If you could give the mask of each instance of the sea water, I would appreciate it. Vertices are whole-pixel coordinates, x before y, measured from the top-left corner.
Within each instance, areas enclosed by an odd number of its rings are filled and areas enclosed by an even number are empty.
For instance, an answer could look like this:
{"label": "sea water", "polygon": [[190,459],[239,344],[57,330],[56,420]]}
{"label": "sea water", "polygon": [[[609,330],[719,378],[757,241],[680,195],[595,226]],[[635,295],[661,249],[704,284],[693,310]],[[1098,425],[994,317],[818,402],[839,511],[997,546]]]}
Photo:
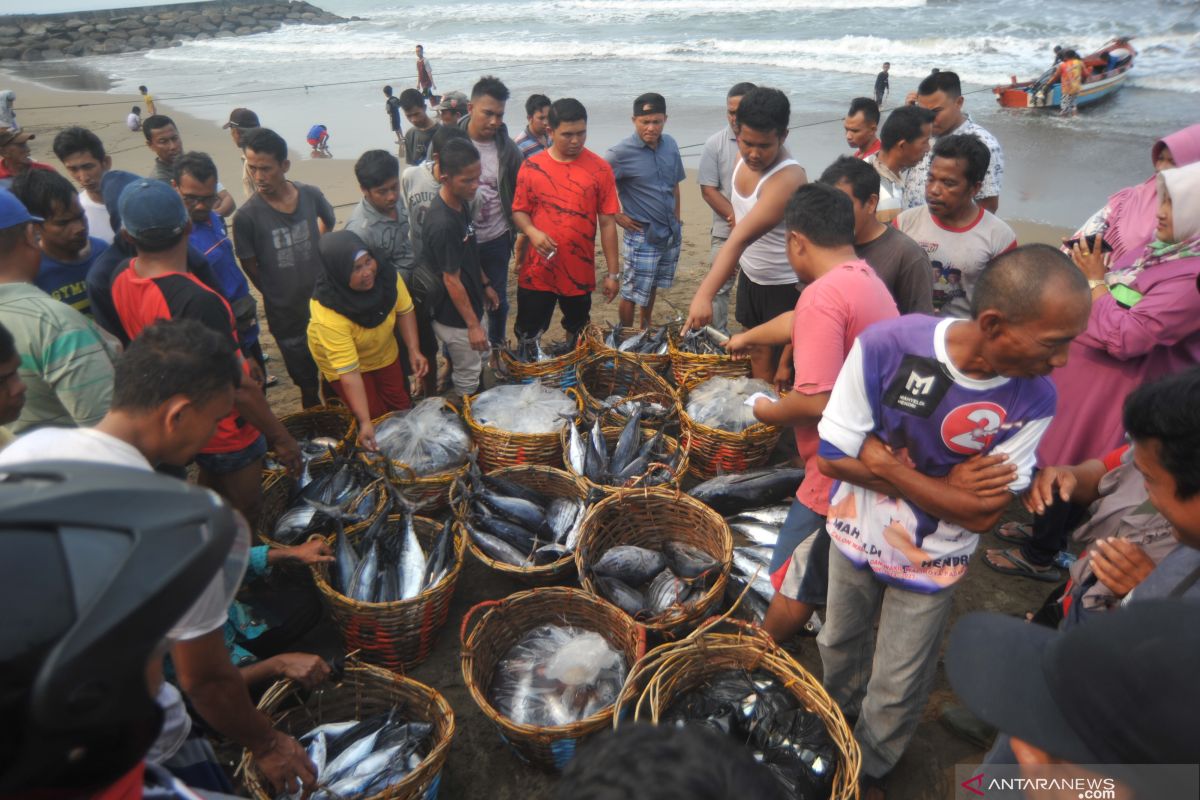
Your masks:
{"label": "sea water", "polygon": [[[500,76],[513,92],[505,119],[513,136],[524,126],[523,100],[532,92],[579,98],[589,109],[589,147],[599,152],[630,132],[631,100],[642,92],[658,91],[668,99],[668,130],[683,148],[686,166],[696,167],[702,141],[723,124],[724,94],[733,83],[747,80],[784,89],[792,102],[791,150],[813,178],[845,148],[840,122],[851,97],[870,94],[882,61],[890,61],[892,93],[884,108],[897,104],[934,67],[958,72],[964,82],[966,110],[998,136],[1007,153],[1004,214],[1071,226],[1087,216],[1113,190],[1144,179],[1150,172],[1149,145],[1154,139],[1200,119],[1200,2],[1189,0],[606,0],[319,0],[318,6],[357,20],[334,26],[289,26],[273,33],[195,42],[146,53],[83,59],[90,66],[111,76],[121,92],[146,82],[161,99],[207,119],[223,121],[234,106],[249,106],[299,150],[312,123],[328,125],[334,156],[353,158],[365,149],[392,144],[380,89],[387,82],[399,90],[415,84],[414,45],[423,44],[439,91],[465,91],[482,73]],[[1140,55],[1127,88],[1069,121],[1047,112],[999,110],[990,86],[1035,77],[1050,65],[1056,43],[1089,53],[1115,35],[1133,36]],[[98,5],[101,0],[47,0],[64,6]]]}

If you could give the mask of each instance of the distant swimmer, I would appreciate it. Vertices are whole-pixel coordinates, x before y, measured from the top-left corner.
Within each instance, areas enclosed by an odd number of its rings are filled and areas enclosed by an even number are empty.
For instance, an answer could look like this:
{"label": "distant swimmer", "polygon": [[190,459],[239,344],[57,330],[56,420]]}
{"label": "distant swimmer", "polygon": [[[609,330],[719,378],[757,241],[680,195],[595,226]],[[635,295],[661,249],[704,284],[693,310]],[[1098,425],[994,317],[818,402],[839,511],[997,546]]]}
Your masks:
{"label": "distant swimmer", "polygon": [[331,158],[332,154],[328,148],[329,135],[327,127],[322,124],[315,124],[309,130],[306,137],[308,143],[312,149],[311,158]]}
{"label": "distant swimmer", "polygon": [[882,107],[884,98],[890,93],[889,71],[890,67],[890,62],[884,62],[881,70],[876,77],[874,87],[875,100],[877,105]]}

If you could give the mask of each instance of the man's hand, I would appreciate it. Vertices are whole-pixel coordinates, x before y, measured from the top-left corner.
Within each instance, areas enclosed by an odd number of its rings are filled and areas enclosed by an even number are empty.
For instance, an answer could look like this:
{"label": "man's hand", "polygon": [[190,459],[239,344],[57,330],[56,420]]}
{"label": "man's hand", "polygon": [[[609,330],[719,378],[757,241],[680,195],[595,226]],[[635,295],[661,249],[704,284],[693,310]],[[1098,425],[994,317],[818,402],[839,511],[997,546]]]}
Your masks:
{"label": "man's hand", "polygon": [[379,449],[376,440],[376,432],[373,423],[369,421],[365,423],[360,423],[357,439],[358,445],[364,449],[375,453]]}
{"label": "man's hand", "polygon": [[276,730],[266,745],[251,752],[259,768],[277,792],[295,793],[303,786],[313,786],[317,779],[315,767],[299,743],[294,738]]}
{"label": "man's hand", "polygon": [[489,349],[489,340],[486,332],[480,324],[477,323],[468,327],[468,338],[470,346],[477,351],[484,352]]}
{"label": "man's hand", "polygon": [[334,561],[333,553],[326,541],[318,535],[315,535],[303,544],[292,547],[273,548],[271,554],[278,554],[278,558],[292,560],[307,565],[313,565],[321,563],[329,563]]}
{"label": "man's hand", "polygon": [[615,222],[623,229],[633,232],[641,232],[643,228],[642,224],[634,220],[624,213],[619,213],[615,215]]}
{"label": "man's hand", "polygon": [[265,376],[261,367],[255,360],[247,358],[246,362],[249,372],[248,377],[253,383],[261,389],[264,388],[265,380]]}
{"label": "man's hand", "polygon": [[535,228],[531,228],[527,234],[529,241],[544,258],[548,258],[557,249],[557,245],[551,237],[545,233]]}
{"label": "man's hand", "polygon": [[731,335],[724,346],[728,353],[735,357],[744,357],[748,356],[750,349],[754,345],[748,344],[745,332]]}
{"label": "man's hand", "polygon": [[281,653],[275,657],[279,667],[281,677],[288,678],[298,682],[306,689],[313,689],[328,679],[331,673],[331,669],[326,661],[319,656],[307,653],[293,653]]}
{"label": "man's hand", "polygon": [[865,439],[857,459],[871,471],[877,474],[881,470],[896,463],[900,463],[893,450],[874,435],[870,435]]}
{"label": "man's hand", "polygon": [[1040,515],[1045,513],[1046,507],[1054,504],[1058,498],[1067,503],[1077,484],[1077,479],[1074,473],[1066,468],[1051,466],[1041,470],[1035,475],[1029,488],[1022,496],[1022,503],[1028,511]]}
{"label": "man's hand", "polygon": [[1093,546],[1091,557],[1091,567],[1097,578],[1119,598],[1123,598],[1147,577],[1156,565],[1140,546],[1129,541],[1115,538],[1097,540]]}
{"label": "man's hand", "polygon": [[1009,456],[1005,453],[992,453],[973,456],[965,461],[954,465],[946,477],[947,483],[953,487],[969,491],[979,496],[993,496],[1005,493],[1017,474],[1017,466],[1009,462]]}
{"label": "man's hand", "polygon": [[794,383],[794,362],[789,358],[781,358],[775,373],[773,382],[776,389],[781,394],[791,389]]}
{"label": "man's hand", "polygon": [[602,290],[606,303],[610,303],[615,299],[619,292],[619,282],[617,278],[610,276],[606,276],[603,282]]}
{"label": "man's hand", "polygon": [[286,430],[281,428],[282,433],[268,443],[275,454],[276,460],[284,466],[291,473],[298,474],[302,467],[302,460],[299,446],[296,440]]}
{"label": "man's hand", "polygon": [[486,310],[493,311],[499,307],[500,303],[498,295],[493,287],[489,285],[485,289],[484,305]]}
{"label": "man's hand", "polygon": [[916,90],[907,92],[905,100],[905,105],[915,105],[917,102],[918,94]]}
{"label": "man's hand", "polygon": [[420,351],[410,349],[408,355],[411,372],[410,376],[418,381],[427,375],[429,370],[429,365],[428,361]]}
{"label": "man's hand", "polygon": [[712,299],[703,297],[698,291],[690,305],[687,319],[684,326],[684,330],[697,330],[709,324],[713,319]]}

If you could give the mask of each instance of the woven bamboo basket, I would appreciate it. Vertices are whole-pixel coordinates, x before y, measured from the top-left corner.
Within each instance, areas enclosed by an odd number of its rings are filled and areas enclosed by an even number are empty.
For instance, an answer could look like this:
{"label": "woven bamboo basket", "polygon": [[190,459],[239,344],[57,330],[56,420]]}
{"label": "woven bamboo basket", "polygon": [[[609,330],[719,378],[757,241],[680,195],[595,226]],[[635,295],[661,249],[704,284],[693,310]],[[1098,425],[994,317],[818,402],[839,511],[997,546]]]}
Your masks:
{"label": "woven bamboo basket", "polygon": [[[262,490],[263,499],[255,530],[261,542],[275,547],[286,546],[272,538],[275,525],[284,512],[291,507],[296,488],[297,478],[286,472],[270,472],[265,474]],[[379,491],[375,507],[364,521],[368,523],[374,520],[384,509],[388,502],[388,494],[384,491]],[[314,479],[328,473],[333,467],[333,461],[310,464],[310,474]],[[311,533],[326,536],[334,531],[332,520],[325,523],[313,529]]]}
{"label": "woven bamboo basket", "polygon": [[[479,467],[486,472],[511,466],[542,465],[561,469],[563,465],[559,432],[536,434],[510,432],[479,424],[472,415],[472,397],[463,397],[462,415],[478,451]],[[578,391],[572,388],[565,391],[575,399],[578,411],[582,412],[582,402]]]}
{"label": "woven bamboo basket", "polygon": [[[526,487],[550,496],[559,497],[573,497],[585,501],[590,491],[586,482],[566,471],[544,466],[505,467],[488,474],[512,480]],[[570,581],[576,571],[573,554],[547,565],[519,567],[491,558],[476,545],[468,533],[464,530],[466,545],[474,557],[490,569],[530,586],[543,586]],[[463,484],[457,482],[451,490],[450,505],[459,522],[465,523],[467,512],[467,499],[462,490]]]}
{"label": "woven bamboo basket", "polygon": [[602,425],[623,425],[628,417],[616,408],[604,410],[604,400],[615,394],[626,399],[659,404],[667,409],[665,418],[655,420],[655,425],[671,427],[677,424],[681,410],[674,390],[660,375],[636,357],[611,351],[590,356],[576,365],[577,383],[586,416],[594,419],[597,414],[603,413]]}
{"label": "woven bamboo basket", "polygon": [[668,350],[673,380],[677,386],[683,387],[686,375],[693,374],[705,378],[720,375],[731,377],[742,377],[750,374],[750,361],[746,359],[734,358],[730,356],[686,353],[679,349],[680,338],[674,331],[670,336]]}
{"label": "woven bamboo basket", "polygon": [[574,349],[560,356],[544,361],[529,363],[519,361],[514,358],[503,347],[498,351],[502,371],[511,376],[511,383],[529,383],[537,380],[548,386],[564,389],[573,387],[576,383],[575,366],[590,353],[590,342],[582,332],[578,337]]}
{"label": "woven bamboo basket", "polygon": [[[582,480],[590,488],[597,489],[606,494],[625,489],[636,489],[643,486],[646,478],[650,473],[659,468],[669,468],[667,464],[652,464],[646,472],[628,481],[627,486],[617,486],[595,483],[585,476],[577,475],[570,462],[570,439],[569,432],[565,427],[561,434],[562,458],[567,471]],[[659,486],[677,487],[688,471],[689,455],[685,447],[681,453],[679,462],[672,471],[673,476],[671,480]],[[620,436],[624,427],[608,426],[601,429],[610,453]],[[664,433],[663,440],[667,452],[673,454],[681,448],[679,440]],[[647,426],[642,426],[641,431],[643,441],[656,435],[656,430]],[[589,436],[591,431],[584,431],[580,435]]]}
{"label": "woven bamboo basket", "polygon": [[[585,329],[584,334],[590,342],[592,354],[610,356],[618,354],[632,358],[649,369],[660,375],[665,374],[670,366],[670,356],[669,352],[662,354],[637,354],[620,351],[606,344],[607,332],[595,323],[590,323]],[[619,340],[618,345],[642,332],[643,328],[623,327],[619,333]]]}
{"label": "woven bamboo basket", "polygon": [[[357,421],[345,406],[332,404],[301,411],[281,417],[280,421],[294,438],[299,441],[320,437],[328,437],[338,440],[338,445],[335,449],[339,455],[343,455],[355,446],[358,428]],[[278,462],[274,451],[267,453],[267,463],[273,464],[272,468],[264,467],[264,481],[271,475],[286,472]],[[324,463],[333,459],[327,452],[313,459],[312,464]]]}
{"label": "woven bamboo basket", "polygon": [[[565,624],[598,632],[612,646],[623,653],[629,670],[645,652],[646,630],[611,604],[576,589],[561,587],[543,587],[514,594],[504,599],[485,601],[470,609],[464,617],[460,634],[462,642],[461,664],[464,682],[483,714],[496,726],[505,742],[526,762],[547,770],[561,771],[574,755],[579,742],[611,725],[612,707],[583,720],[564,726],[544,727],[517,724],[498,713],[487,698],[496,665],[522,636],[537,626],[550,623]],[[485,608],[485,612],[471,629],[472,619]]]}
{"label": "woven bamboo basket", "polygon": [[[466,474],[468,467],[467,462],[457,467],[428,475],[419,475],[407,464],[394,460],[386,460],[389,480],[425,513],[430,514],[443,510],[448,506],[448,498],[451,485]],[[384,420],[400,412],[392,412],[372,421],[377,428]],[[452,403],[444,401],[445,408],[457,416],[458,411]],[[368,460],[382,460],[382,456],[367,455]]]}
{"label": "woven bamboo basket", "polygon": [[[832,800],[857,800],[861,751],[841,711],[816,679],[757,626],[734,619],[714,618],[686,638],[657,647],[640,660],[628,677],[619,697],[613,726],[647,720],[658,725],[661,714],[682,694],[701,685],[711,676],[724,671],[742,669],[748,671],[763,670],[775,676],[805,708],[823,720],[839,754],[832,795]],[[718,623],[732,627],[732,632],[716,632]]]}
{"label": "woven bamboo basket", "polygon": [[700,480],[707,480],[722,474],[741,472],[765,465],[774,451],[782,432],[782,427],[757,423],[737,434],[698,423],[686,413],[687,398],[691,390],[704,381],[714,376],[701,371],[687,374],[679,390],[681,407],[681,436],[689,452],[689,472]]}
{"label": "woven bamboo basket", "polygon": [[[407,670],[425,660],[432,649],[439,631],[446,621],[458,578],[462,568],[466,535],[461,526],[455,524],[453,529],[455,561],[448,574],[432,587],[410,600],[387,603],[368,603],[354,600],[336,591],[329,583],[329,563],[313,567],[314,581],[344,639],[348,651],[358,650],[361,660],[395,671]],[[427,550],[442,528],[442,524],[430,519],[414,516],[414,527],[423,549]],[[346,536],[355,544],[370,525],[361,523],[346,529]],[[401,515],[388,516],[390,527],[389,536],[401,536]],[[331,535],[329,542],[333,548],[336,543]]]}
{"label": "woven bamboo basket", "polygon": [[[432,724],[432,749],[417,768],[401,782],[364,800],[436,800],[442,771],[455,730],[454,711],[441,694],[429,686],[370,665],[349,663],[338,682],[309,692],[291,680],[276,682],[261,698],[257,708],[270,718],[275,728],[297,737],[323,723],[362,719],[398,708],[408,719]],[[243,755],[240,768],[248,788],[255,800],[275,800],[269,785],[248,752]]]}
{"label": "woven bamboo basket", "polygon": [[685,494],[666,489],[636,489],[615,492],[594,505],[585,520],[575,554],[581,585],[584,591],[600,596],[592,577],[591,567],[610,549],[618,545],[634,545],[660,551],[666,542],[674,541],[691,545],[707,553],[721,565],[719,576],[696,602],[674,607],[641,623],[649,630],[665,638],[675,638],[704,620],[723,596],[732,558],[732,536],[726,521],[709,507]]}

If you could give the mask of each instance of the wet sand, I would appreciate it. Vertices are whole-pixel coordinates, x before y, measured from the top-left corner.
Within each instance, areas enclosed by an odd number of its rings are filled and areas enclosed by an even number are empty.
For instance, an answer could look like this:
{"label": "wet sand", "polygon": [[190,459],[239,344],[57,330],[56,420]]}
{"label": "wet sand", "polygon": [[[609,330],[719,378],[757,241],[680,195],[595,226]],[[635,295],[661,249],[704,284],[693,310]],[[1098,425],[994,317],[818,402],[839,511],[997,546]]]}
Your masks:
{"label": "wet sand", "polygon": [[[441,783],[441,797],[512,800],[549,797],[555,780],[520,763],[472,701],[462,681],[458,636],[463,614],[480,601],[501,598],[524,587],[496,575],[468,556],[446,624],[428,661],[411,671],[411,676],[441,690],[456,713],[456,735]],[[74,123],[92,129],[103,139],[116,168],[143,174],[151,171],[154,159],[141,134],[128,131],[123,122],[130,106],[140,103],[140,97],[48,88],[8,75],[0,80],[17,92],[17,114],[22,126],[38,135],[31,143],[34,159],[60,167],[50,148],[55,132]],[[948,734],[937,721],[939,707],[954,698],[941,667],[924,717],[907,752],[894,773],[889,796],[898,800],[952,797],[955,763],[978,762],[984,752]],[[656,319],[664,321],[684,312],[708,265],[710,212],[702,200],[693,169],[682,189],[685,239],[675,287],[661,294]],[[952,622],[969,611],[987,610],[1016,615],[1038,607],[1051,585],[997,575],[975,559],[967,576],[956,589]],[[321,186],[343,224],[360,195],[349,158],[313,159],[293,145],[291,178]],[[215,160],[224,182],[240,203],[240,158],[226,130],[173,109],[166,100],[158,108],[176,121],[187,149],[207,151]],[[1052,226],[1009,219],[1021,242],[1058,243],[1066,231]],[[299,410],[299,394],[281,373],[280,384],[267,395],[277,415]],[[819,676],[821,663],[812,639],[789,643],[802,663]],[[616,303],[607,306],[597,292],[593,315],[598,322],[616,320]],[[73,73],[70,62],[53,65],[62,71],[40,70],[41,79],[69,84],[74,79],[52,79],[48,75]],[[264,324],[264,347],[274,355],[270,368],[282,372],[282,361]],[[980,543],[979,552],[1003,545],[989,534]],[[515,280],[510,281],[510,303],[515,304]],[[1025,518],[1015,503],[1010,518]],[[93,83],[86,88],[101,89],[105,86]],[[44,110],[29,110],[39,106],[55,106]]]}

